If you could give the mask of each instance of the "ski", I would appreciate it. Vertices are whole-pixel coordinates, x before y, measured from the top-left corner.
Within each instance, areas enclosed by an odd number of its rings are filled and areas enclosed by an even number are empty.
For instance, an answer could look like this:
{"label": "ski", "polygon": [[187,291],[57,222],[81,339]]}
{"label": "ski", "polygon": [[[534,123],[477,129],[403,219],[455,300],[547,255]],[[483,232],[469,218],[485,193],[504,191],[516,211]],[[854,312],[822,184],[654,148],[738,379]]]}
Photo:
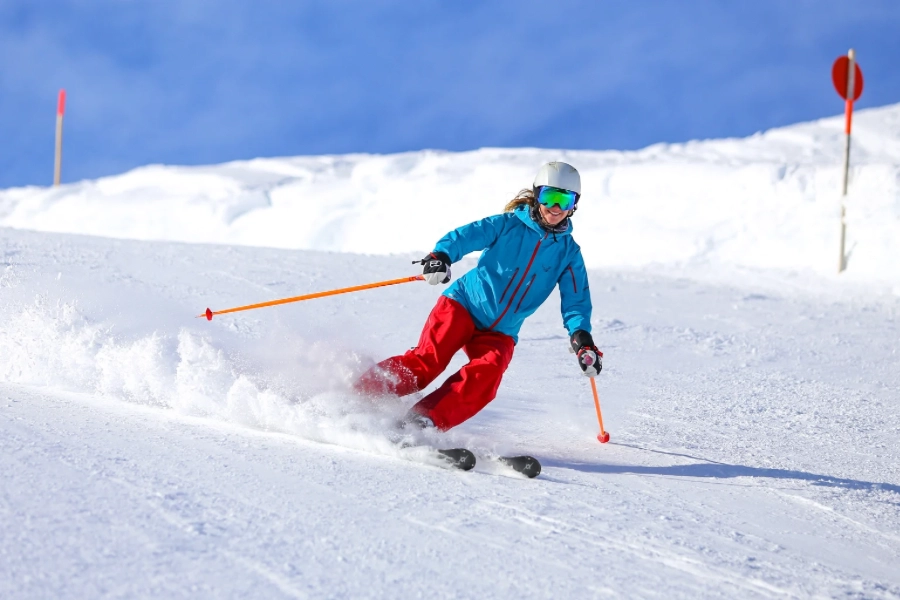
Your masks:
{"label": "ski", "polygon": [[476,457],[472,452],[464,448],[455,448],[451,449],[438,449],[437,454],[452,467],[465,471],[473,469],[476,463]]}
{"label": "ski", "polygon": [[541,471],[541,464],[536,458],[526,455],[520,456],[512,456],[500,457],[495,460],[530,478],[537,477]]}
{"label": "ski", "polygon": [[[541,465],[537,458],[526,455],[519,456],[509,456],[499,457],[491,459],[524,475],[529,478],[537,477],[541,472]],[[476,456],[470,450],[463,448],[456,448],[452,449],[438,449],[437,454],[452,467],[466,471],[473,469],[476,464]]]}
{"label": "ski", "polygon": [[[471,450],[462,447],[452,448],[436,448],[429,448],[446,467],[467,471],[474,469],[477,461],[476,455]],[[489,456],[487,460],[499,463],[529,478],[537,477],[541,472],[541,465],[537,458],[527,455],[517,456]],[[415,445],[408,443],[402,443],[398,446],[402,449],[415,448]]]}

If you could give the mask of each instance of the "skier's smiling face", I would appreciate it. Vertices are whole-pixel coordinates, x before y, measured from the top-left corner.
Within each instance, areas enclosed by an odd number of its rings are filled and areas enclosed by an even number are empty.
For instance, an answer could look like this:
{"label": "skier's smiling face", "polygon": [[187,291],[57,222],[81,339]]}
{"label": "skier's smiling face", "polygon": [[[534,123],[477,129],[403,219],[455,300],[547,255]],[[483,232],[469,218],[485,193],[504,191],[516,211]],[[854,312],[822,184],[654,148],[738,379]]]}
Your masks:
{"label": "skier's smiling face", "polygon": [[545,222],[550,225],[553,226],[557,225],[565,219],[572,211],[562,211],[559,206],[548,207],[542,204],[539,207],[540,213]]}
{"label": "skier's smiling face", "polygon": [[559,224],[572,213],[579,196],[577,192],[566,189],[548,185],[544,185],[535,188],[535,193],[540,212],[541,219],[549,226],[554,227]]}

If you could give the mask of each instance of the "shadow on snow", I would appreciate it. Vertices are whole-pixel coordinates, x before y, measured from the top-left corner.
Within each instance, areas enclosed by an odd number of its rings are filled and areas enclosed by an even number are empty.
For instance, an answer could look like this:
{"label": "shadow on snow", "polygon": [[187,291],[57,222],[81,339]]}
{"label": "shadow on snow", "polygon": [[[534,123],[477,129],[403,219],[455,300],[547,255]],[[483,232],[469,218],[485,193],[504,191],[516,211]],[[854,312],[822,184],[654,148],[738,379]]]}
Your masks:
{"label": "shadow on snow", "polygon": [[609,445],[618,445],[655,453],[682,457],[704,462],[690,464],[653,466],[597,464],[553,459],[542,459],[542,464],[546,467],[557,467],[592,473],[649,475],[722,479],[749,477],[805,481],[814,485],[866,491],[876,491],[883,490],[900,494],[900,486],[892,484],[870,482],[785,469],[753,467],[716,462],[689,455],[661,451],[620,443],[613,443]]}

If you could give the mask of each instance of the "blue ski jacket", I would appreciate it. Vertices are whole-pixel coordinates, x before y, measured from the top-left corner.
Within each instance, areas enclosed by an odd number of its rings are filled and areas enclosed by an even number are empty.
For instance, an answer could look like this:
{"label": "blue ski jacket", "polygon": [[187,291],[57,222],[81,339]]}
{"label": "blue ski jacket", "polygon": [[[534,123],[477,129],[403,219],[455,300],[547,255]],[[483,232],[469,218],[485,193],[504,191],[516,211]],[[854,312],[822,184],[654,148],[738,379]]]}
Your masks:
{"label": "blue ski jacket", "polygon": [[483,250],[476,267],[452,283],[443,295],[464,305],[479,330],[496,331],[510,336],[517,344],[519,331],[525,319],[536,311],[558,284],[560,291],[562,319],[570,336],[577,330],[591,331],[590,321],[592,309],[587,275],[580,248],[571,236],[572,222],[570,218],[566,232],[549,233],[532,219],[529,206],[523,205],[513,211],[482,219],[451,231],[436,244],[433,252],[445,252],[454,264],[469,252]]}

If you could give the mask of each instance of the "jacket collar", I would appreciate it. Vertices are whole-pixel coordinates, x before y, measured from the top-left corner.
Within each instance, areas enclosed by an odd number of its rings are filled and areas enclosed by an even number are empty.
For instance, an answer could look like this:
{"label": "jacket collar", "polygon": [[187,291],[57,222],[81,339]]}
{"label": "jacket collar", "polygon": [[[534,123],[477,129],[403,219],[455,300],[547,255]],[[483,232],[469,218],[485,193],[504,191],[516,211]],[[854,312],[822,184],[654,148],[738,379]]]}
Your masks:
{"label": "jacket collar", "polygon": [[542,235],[550,233],[560,236],[571,235],[573,227],[571,217],[564,222],[567,224],[566,230],[558,231],[547,230],[539,223],[532,218],[530,206],[526,204],[516,207],[514,214],[529,227]]}

